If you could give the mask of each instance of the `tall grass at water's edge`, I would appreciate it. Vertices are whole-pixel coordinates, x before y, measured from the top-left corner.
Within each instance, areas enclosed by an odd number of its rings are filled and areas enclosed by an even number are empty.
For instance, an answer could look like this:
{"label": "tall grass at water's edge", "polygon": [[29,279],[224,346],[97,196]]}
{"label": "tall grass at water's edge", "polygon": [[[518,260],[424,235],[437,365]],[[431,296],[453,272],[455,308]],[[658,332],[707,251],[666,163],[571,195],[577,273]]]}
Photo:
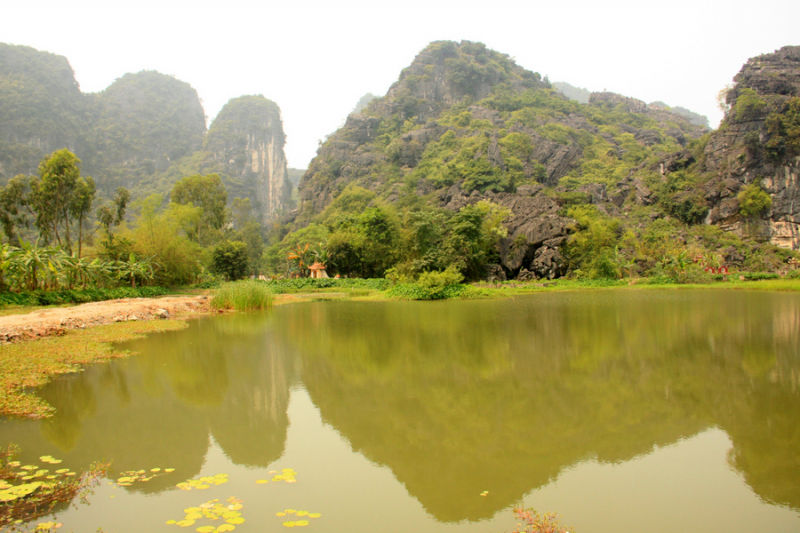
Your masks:
{"label": "tall grass at water's edge", "polygon": [[249,280],[236,281],[238,282],[225,283],[217,289],[211,302],[211,307],[218,310],[223,309],[233,309],[239,311],[271,308],[273,303],[273,295],[269,288],[266,284],[257,281]]}

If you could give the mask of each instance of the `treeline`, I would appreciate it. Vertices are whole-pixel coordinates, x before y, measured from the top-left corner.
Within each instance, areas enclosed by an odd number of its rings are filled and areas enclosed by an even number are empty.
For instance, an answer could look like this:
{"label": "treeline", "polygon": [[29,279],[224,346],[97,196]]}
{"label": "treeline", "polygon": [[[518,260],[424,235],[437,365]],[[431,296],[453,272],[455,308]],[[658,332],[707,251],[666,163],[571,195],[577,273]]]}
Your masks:
{"label": "treeline", "polygon": [[4,242],[0,243],[0,291],[30,292],[100,288],[186,285],[214,279],[237,279],[259,271],[264,244],[261,227],[253,213],[249,199],[235,199],[228,207],[227,194],[219,176],[215,174],[187,176],[175,183],[167,203],[161,195],[154,194],[131,203],[128,190],[120,187],[112,200],[98,197],[93,178],[81,175],[81,160],[64,148],[42,159],[37,176],[17,176],[0,189],[0,218]]}

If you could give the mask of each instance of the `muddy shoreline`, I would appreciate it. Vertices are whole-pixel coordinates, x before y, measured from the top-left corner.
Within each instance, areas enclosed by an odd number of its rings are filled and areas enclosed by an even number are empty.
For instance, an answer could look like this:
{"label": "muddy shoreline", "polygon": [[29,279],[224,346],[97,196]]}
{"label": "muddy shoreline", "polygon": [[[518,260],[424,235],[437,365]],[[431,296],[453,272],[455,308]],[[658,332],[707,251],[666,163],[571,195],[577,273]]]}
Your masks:
{"label": "muddy shoreline", "polygon": [[209,295],[199,296],[170,296],[155,298],[129,298],[87,303],[71,307],[41,309],[29,313],[4,316],[0,317],[0,345],[17,342],[21,342],[65,334],[68,330],[81,329],[118,322],[138,321],[179,318],[212,312]]}

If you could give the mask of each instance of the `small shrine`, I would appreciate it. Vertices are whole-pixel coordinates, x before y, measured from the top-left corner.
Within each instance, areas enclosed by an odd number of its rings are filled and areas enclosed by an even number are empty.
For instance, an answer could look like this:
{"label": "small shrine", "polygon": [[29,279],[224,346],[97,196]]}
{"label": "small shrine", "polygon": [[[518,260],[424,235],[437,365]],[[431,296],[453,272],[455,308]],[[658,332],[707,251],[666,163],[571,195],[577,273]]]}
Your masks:
{"label": "small shrine", "polygon": [[326,271],[326,266],[318,262],[316,262],[308,267],[310,271],[310,277],[314,279],[328,278],[329,277]]}

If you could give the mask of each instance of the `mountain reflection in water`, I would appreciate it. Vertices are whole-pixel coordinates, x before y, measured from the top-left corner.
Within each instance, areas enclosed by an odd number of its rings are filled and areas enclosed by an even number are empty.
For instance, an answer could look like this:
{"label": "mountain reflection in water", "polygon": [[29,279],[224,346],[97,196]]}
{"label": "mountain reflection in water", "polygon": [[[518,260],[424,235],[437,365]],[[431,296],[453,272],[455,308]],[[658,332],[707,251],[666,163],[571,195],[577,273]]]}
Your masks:
{"label": "mountain reflection in water", "polygon": [[[48,421],[7,421],[0,425],[3,443],[15,442],[34,455],[52,454],[79,468],[101,458],[113,459],[115,472],[154,466],[178,468],[183,480],[200,472],[211,437],[234,464],[265,468],[284,454],[289,422],[287,411],[291,387],[304,387],[321,415],[355,450],[374,463],[385,466],[438,522],[485,520],[555,479],[569,467],[591,458],[601,464],[619,464],[716,427],[725,431],[733,445],[727,462],[764,501],[800,510],[800,306],[797,295],[753,292],[691,291],[597,291],[535,295],[511,300],[440,302],[320,302],[279,307],[267,314],[237,314],[192,321],[187,330],[161,334],[125,345],[141,354],[59,379],[41,392],[58,412]],[[166,476],[125,489],[154,494],[174,486],[176,480]],[[487,490],[493,497],[476,500],[475,495]]]}

